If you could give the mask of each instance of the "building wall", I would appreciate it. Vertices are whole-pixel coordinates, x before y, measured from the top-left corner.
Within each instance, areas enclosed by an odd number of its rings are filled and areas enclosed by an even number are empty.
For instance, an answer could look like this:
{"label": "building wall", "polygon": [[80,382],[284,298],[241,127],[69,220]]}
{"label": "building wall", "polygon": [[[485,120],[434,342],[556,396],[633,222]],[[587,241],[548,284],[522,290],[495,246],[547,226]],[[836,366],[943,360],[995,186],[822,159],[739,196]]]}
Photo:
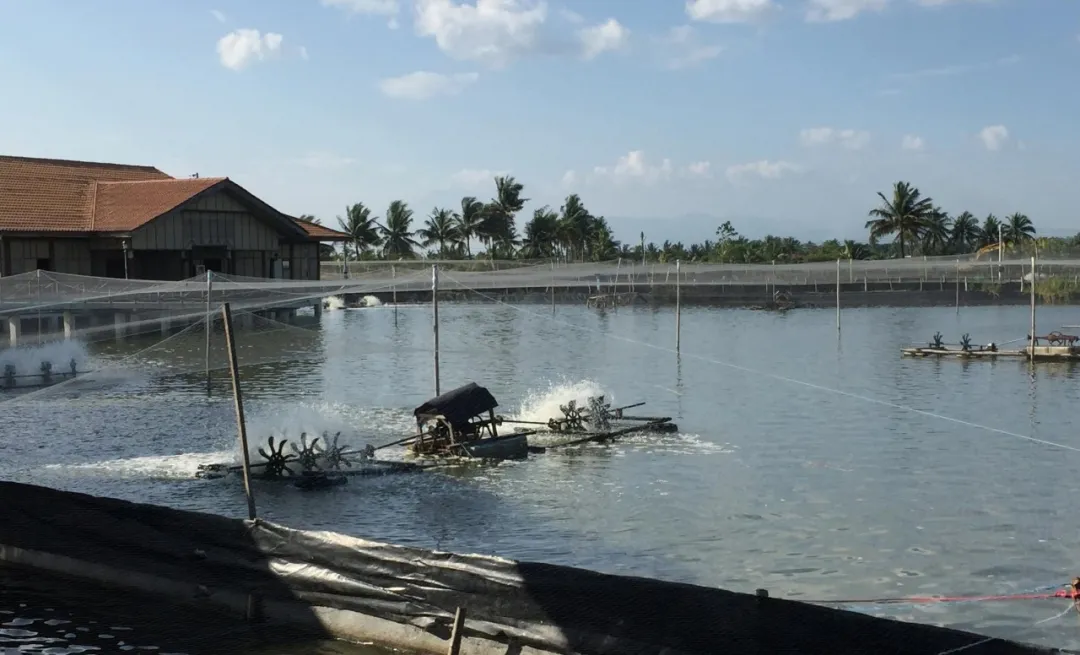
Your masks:
{"label": "building wall", "polygon": [[12,275],[33,271],[39,268],[39,260],[48,260],[43,263],[53,272],[83,275],[91,275],[91,257],[88,239],[79,239],[21,238],[5,237],[7,259],[4,273]]}
{"label": "building wall", "polygon": [[279,238],[276,231],[254,217],[243,205],[223,191],[200,198],[194,202],[150,222],[132,233],[132,247],[136,250],[187,250],[194,246],[226,246],[231,250],[271,251],[277,249]]}

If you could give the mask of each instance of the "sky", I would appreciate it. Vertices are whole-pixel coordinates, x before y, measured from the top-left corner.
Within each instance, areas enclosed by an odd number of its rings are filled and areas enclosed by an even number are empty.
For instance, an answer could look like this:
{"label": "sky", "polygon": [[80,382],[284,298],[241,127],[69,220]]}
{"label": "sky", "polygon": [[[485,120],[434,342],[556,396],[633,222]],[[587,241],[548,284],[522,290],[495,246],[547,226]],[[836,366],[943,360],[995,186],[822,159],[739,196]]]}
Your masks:
{"label": "sky", "polygon": [[594,215],[605,215],[623,241],[704,240],[726,219],[746,235],[783,234],[805,239],[864,238],[867,213],[897,180],[909,181],[949,212],[1004,215],[1023,211],[1045,235],[1080,233],[1080,222],[1067,190],[1080,176],[1080,2],[1073,0],[162,0],[0,0],[0,154],[153,165],[174,176],[227,176],[287,214],[314,214],[332,227],[349,203],[364,202],[380,216],[392,199],[405,199],[421,220],[437,206],[456,206],[463,195],[491,198],[496,174],[511,174],[524,184],[528,203],[519,224],[542,204],[557,208],[568,193],[578,193]]}

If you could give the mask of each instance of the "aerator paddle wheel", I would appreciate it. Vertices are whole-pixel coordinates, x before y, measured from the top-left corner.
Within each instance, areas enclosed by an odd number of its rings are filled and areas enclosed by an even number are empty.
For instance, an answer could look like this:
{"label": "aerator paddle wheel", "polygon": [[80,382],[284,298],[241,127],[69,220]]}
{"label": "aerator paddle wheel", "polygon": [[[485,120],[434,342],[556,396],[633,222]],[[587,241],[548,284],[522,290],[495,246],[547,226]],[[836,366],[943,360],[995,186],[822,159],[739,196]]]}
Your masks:
{"label": "aerator paddle wheel", "polygon": [[605,402],[605,396],[602,395],[597,397],[591,397],[588,399],[589,413],[588,420],[593,429],[601,431],[605,431],[611,428],[611,419],[615,416],[611,409],[611,402]]}
{"label": "aerator paddle wheel", "polygon": [[262,477],[273,479],[282,477],[285,474],[292,476],[296,474],[287,466],[293,459],[283,453],[286,444],[288,440],[282,437],[275,449],[275,438],[271,435],[268,440],[268,444],[269,452],[262,447],[258,447],[258,453],[266,460],[262,466],[263,470]]}

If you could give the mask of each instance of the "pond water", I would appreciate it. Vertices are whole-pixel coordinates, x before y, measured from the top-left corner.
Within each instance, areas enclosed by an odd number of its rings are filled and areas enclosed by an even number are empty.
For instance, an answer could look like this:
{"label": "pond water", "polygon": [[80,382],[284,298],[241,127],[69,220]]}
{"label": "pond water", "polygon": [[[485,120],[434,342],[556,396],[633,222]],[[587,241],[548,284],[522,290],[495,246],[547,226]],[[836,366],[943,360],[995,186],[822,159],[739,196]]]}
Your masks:
{"label": "pond water", "polygon": [[[694,308],[682,312],[681,356],[675,356],[674,312],[668,307],[600,311],[568,306],[443,304],[440,309],[442,391],[472,380],[490,388],[507,417],[548,418],[566,400],[603,392],[618,405],[647,401],[642,413],[675,417],[680,432],[533,456],[528,461],[437,474],[359,479],[321,494],[265,483],[254,488],[261,516],[295,527],[329,529],[401,544],[575,565],[610,572],[649,576],[802,599],[875,598],[920,595],[1009,594],[1069,581],[1078,571],[1074,551],[1080,531],[1066,511],[1077,490],[1074,472],[1080,456],[1078,369],[1070,365],[901,358],[900,347],[928,341],[937,330],[955,344],[967,332],[975,343],[1005,342],[1025,336],[1030,315],[1024,307],[844,310],[839,337],[834,310],[796,310],[786,314]],[[156,344],[152,337],[88,345],[92,369],[123,360],[119,370],[7,400],[0,477],[232,516],[246,513],[238,480],[194,480],[197,464],[236,457],[236,433],[227,373],[216,369],[209,399],[202,374],[205,334],[196,329]],[[433,395],[432,317],[428,307],[382,307],[324,312],[318,327],[268,325],[239,333],[246,412],[253,442],[274,434],[340,430],[347,443],[382,444],[412,431],[411,409]],[[1080,626],[1073,616],[1033,625],[1064,610],[1061,600],[862,607],[873,613],[1057,646],[1080,647]],[[1039,308],[1040,333],[1079,322],[1076,307]],[[213,361],[224,364],[220,335],[213,335]]]}

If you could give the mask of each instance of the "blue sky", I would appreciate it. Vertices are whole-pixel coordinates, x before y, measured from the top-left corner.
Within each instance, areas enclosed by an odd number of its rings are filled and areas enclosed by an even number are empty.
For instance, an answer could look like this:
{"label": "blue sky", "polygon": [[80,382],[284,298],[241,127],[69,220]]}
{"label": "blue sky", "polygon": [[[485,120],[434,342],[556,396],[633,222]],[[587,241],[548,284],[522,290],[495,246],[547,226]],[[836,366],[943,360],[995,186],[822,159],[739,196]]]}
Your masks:
{"label": "blue sky", "polygon": [[351,202],[363,201],[380,213],[395,198],[406,199],[420,218],[437,205],[455,205],[463,194],[491,197],[495,173],[511,173],[524,183],[533,208],[577,191],[594,213],[608,216],[620,238],[635,241],[639,228],[651,239],[707,239],[722,219],[754,237],[770,231],[808,238],[862,237],[867,212],[896,179],[910,180],[952,213],[1027,213],[1044,234],[1072,234],[1080,231],[1069,189],[1079,176],[1080,2],[1065,0],[568,0],[216,0],[154,1],[0,0],[0,124],[0,153],[155,165],[173,175],[229,176],[287,213],[313,213],[331,225]]}

